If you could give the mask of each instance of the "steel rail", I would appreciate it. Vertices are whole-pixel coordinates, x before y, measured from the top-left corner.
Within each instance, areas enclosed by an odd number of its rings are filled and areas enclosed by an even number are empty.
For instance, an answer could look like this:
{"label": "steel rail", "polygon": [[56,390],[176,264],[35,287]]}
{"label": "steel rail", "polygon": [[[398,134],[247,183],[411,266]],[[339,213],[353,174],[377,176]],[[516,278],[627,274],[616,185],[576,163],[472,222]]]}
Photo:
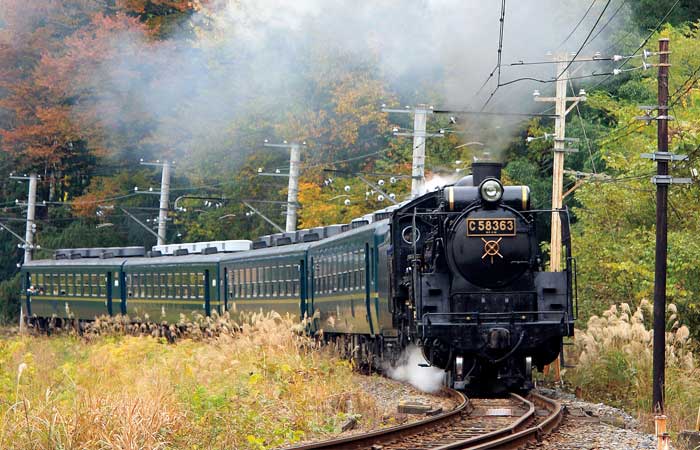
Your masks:
{"label": "steel rail", "polygon": [[316,442],[292,447],[284,447],[284,450],[317,450],[336,449],[340,450],[361,449],[365,449],[370,448],[379,441],[386,441],[406,437],[426,429],[435,427],[448,422],[463,412],[467,412],[471,406],[469,400],[463,393],[453,390],[449,390],[450,394],[459,400],[460,404],[453,410],[415,422],[379,430],[360,435],[356,435],[343,438]]}
{"label": "steel rail", "polygon": [[465,442],[460,446],[448,447],[452,449],[475,450],[498,449],[518,449],[528,443],[540,440],[542,436],[554,430],[560,423],[563,418],[563,409],[561,403],[536,393],[531,393],[529,396],[532,400],[531,404],[537,404],[551,411],[549,415],[541,422],[531,427],[520,429],[525,422],[524,420],[519,420],[509,427],[503,429],[500,437],[493,437],[489,440],[480,444],[475,445]]}
{"label": "steel rail", "polygon": [[[560,423],[563,417],[563,409],[560,403],[536,393],[531,393],[527,399],[515,394],[510,394],[510,398],[526,406],[527,411],[508,426],[476,436],[433,447],[432,450],[456,450],[517,449],[528,443],[539,440],[544,435],[555,429]],[[337,449],[358,449],[381,448],[381,442],[390,442],[416,434],[447,423],[457,415],[468,409],[470,402],[460,392],[452,391],[453,395],[459,395],[463,400],[459,407],[449,412],[421,421],[350,437],[312,443],[304,445],[286,448],[286,450]],[[537,422],[536,415],[537,407],[547,409],[550,413],[544,420]]]}

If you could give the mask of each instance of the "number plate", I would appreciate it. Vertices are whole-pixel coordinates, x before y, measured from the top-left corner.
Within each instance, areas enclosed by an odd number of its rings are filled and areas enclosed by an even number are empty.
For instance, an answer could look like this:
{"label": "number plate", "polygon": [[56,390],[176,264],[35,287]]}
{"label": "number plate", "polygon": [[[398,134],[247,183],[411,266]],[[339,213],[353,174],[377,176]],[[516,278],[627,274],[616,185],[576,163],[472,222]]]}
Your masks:
{"label": "number plate", "polygon": [[475,219],[467,219],[467,236],[471,237],[490,236],[515,236],[516,232],[516,224],[514,218],[477,218]]}

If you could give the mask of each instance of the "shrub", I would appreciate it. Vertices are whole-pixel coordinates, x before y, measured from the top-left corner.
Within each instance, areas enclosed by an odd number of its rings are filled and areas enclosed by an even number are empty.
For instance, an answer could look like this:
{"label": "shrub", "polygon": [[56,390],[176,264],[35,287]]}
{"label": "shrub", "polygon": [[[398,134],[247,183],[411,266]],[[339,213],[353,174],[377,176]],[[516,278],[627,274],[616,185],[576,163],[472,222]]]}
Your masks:
{"label": "shrub", "polygon": [[19,316],[20,293],[21,287],[20,279],[20,274],[16,274],[15,276],[7,280],[0,282],[0,323],[5,324],[12,323],[16,323]]}

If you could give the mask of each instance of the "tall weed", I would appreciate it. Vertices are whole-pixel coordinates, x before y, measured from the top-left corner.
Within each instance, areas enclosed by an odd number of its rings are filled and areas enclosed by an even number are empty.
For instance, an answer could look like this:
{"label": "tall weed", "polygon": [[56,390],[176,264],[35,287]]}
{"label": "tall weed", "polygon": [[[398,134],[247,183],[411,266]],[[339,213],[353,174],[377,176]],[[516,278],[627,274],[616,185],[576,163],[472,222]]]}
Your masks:
{"label": "tall weed", "polygon": [[63,334],[56,336],[18,336],[0,341],[0,449],[54,448],[68,449],[213,448],[263,449],[335,432],[349,412],[346,405],[352,404],[369,412],[361,420],[368,424],[382,419],[372,415],[373,401],[354,385],[351,365],[301,334],[291,319],[272,313],[238,317],[235,322],[229,317],[198,319],[208,323],[183,322],[182,327],[191,329],[172,345],[165,338],[109,332],[127,323],[103,321],[93,324],[101,331],[82,336]]}
{"label": "tall weed", "polygon": [[[605,402],[637,413],[646,425],[650,424],[652,388],[653,331],[651,325],[653,307],[646,299],[633,311],[628,304],[614,305],[600,316],[591,316],[585,330],[577,330],[575,342],[577,365],[566,377],[576,386],[580,387],[584,397],[589,400]],[[688,327],[681,324],[676,306],[670,303],[667,308],[666,349],[666,390],[665,405],[671,428],[676,431],[694,426],[694,413],[700,404],[700,374],[697,368],[696,343],[691,339]]]}

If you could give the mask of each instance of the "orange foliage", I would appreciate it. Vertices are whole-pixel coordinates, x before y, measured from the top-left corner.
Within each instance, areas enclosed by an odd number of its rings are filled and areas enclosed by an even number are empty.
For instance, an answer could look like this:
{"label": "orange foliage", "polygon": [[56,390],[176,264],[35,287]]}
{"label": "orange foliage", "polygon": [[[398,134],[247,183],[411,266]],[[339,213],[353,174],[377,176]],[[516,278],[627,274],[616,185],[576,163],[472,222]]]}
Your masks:
{"label": "orange foliage", "polygon": [[356,146],[362,127],[371,126],[374,131],[387,130],[389,126],[387,115],[377,106],[385,101],[387,96],[383,84],[380,80],[371,78],[366,74],[356,74],[355,76],[347,75],[332,90],[335,116],[331,121],[331,128],[334,132],[335,137],[346,146]]}
{"label": "orange foliage", "polygon": [[119,182],[116,178],[100,177],[94,177],[87,192],[83,195],[75,199],[72,203],[72,209],[76,215],[88,218],[94,218],[97,210],[100,205],[102,199],[110,198],[118,194],[120,190]]}
{"label": "orange foliage", "polygon": [[100,13],[96,3],[88,1],[66,5],[59,1],[38,2],[40,6],[23,8],[18,0],[6,0],[7,9],[3,10],[0,19],[5,21],[6,27],[0,30],[0,59],[3,63],[0,73],[0,86],[6,93],[0,100],[0,107],[8,111],[11,118],[0,125],[0,135],[3,141],[3,150],[22,162],[23,167],[51,168],[58,171],[86,142],[96,156],[104,154],[99,137],[99,118],[89,116],[94,110],[80,108],[75,105],[89,104],[99,97],[100,89],[94,82],[96,68],[115,52],[109,50],[112,41],[128,31],[139,32],[143,27],[137,19],[118,14],[108,17]]}
{"label": "orange foliage", "polygon": [[[301,228],[305,228],[342,223],[347,223],[351,220],[369,212],[388,205],[364,201],[364,188],[361,184],[353,186],[351,195],[337,193],[337,189],[324,189],[314,183],[301,181],[299,185],[298,201],[302,206],[299,219]],[[344,199],[350,199],[352,203],[348,206],[344,205]],[[339,185],[344,184],[339,181]]]}

